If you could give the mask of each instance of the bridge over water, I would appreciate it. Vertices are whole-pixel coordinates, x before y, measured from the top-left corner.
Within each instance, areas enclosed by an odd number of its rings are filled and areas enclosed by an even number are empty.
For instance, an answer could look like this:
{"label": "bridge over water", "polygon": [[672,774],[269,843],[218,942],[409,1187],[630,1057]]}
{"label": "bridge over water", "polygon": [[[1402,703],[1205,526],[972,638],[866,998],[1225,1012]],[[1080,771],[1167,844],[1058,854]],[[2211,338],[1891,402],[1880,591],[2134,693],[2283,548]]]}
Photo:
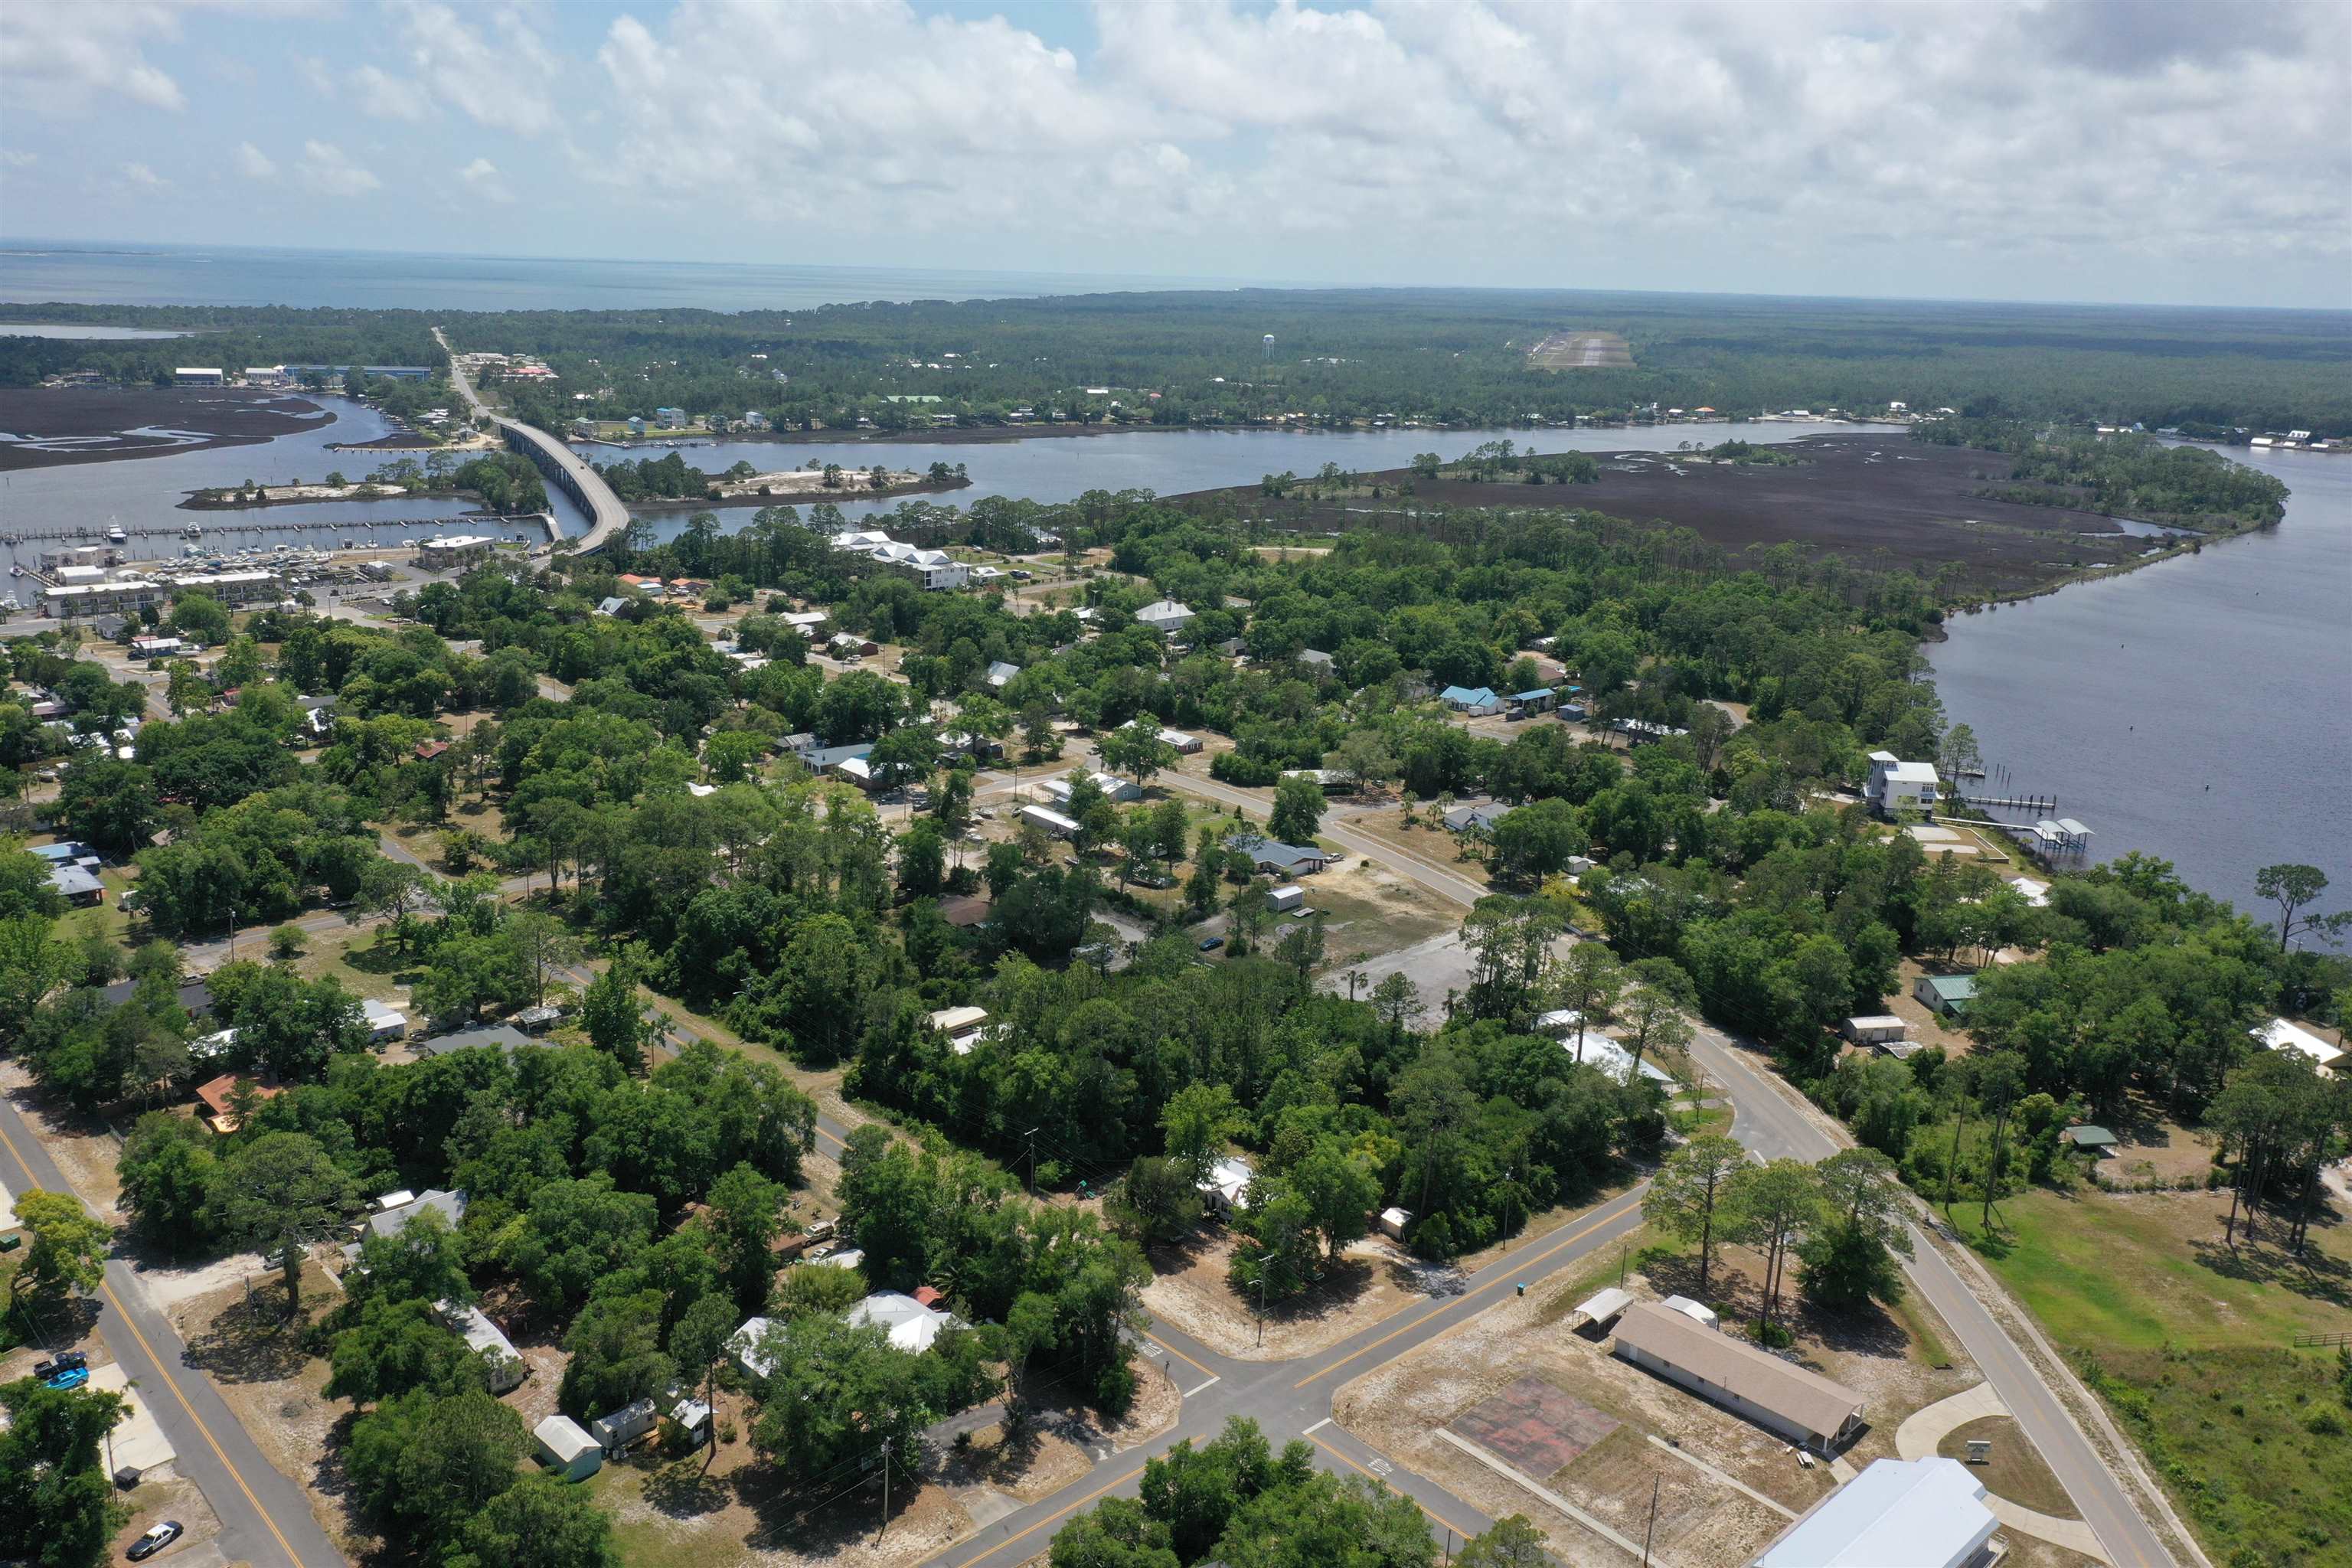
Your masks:
{"label": "bridge over water", "polygon": [[440,328],[434,327],[433,335],[449,358],[450,380],[475,416],[493,418],[509,448],[530,458],[547,479],[572,498],[591,519],[590,531],[574,543],[574,550],[584,553],[600,550],[621,537],[630,519],[625,505],[594,468],[558,438],[534,426],[495,413],[482,399],[458,364]]}

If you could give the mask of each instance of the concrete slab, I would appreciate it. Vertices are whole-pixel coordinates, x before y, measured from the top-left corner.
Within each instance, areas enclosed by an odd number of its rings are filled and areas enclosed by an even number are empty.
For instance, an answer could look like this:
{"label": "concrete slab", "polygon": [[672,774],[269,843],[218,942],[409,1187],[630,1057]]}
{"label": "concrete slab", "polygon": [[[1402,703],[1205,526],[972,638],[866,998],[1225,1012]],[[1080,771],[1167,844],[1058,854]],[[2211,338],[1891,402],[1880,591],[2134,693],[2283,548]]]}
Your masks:
{"label": "concrete slab", "polygon": [[125,1420],[115,1428],[110,1443],[114,1468],[132,1467],[144,1470],[174,1462],[177,1454],[145,1404],[142,1390],[131,1389],[128,1372],[119,1363],[111,1363],[91,1369],[89,1385],[121,1394],[131,1409]]}

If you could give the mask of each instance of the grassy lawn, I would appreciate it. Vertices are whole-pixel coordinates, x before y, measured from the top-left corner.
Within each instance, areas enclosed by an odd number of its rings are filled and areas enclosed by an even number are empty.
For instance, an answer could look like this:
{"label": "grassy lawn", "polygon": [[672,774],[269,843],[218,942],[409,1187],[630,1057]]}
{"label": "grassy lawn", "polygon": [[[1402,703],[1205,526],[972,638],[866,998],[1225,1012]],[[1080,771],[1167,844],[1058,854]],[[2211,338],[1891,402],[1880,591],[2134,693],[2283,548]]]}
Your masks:
{"label": "grassy lawn", "polygon": [[2308,1272],[2273,1244],[2284,1223],[2266,1216],[2258,1240],[2233,1252],[2221,1240],[2227,1194],[2199,1194],[2117,1195],[2080,1189],[2069,1194],[2034,1190],[1995,1205],[1995,1234],[1985,1237],[1974,1205],[1955,1205],[1952,1222],[2063,1346],[2105,1352],[2180,1346],[2287,1345],[2294,1333],[2352,1330],[2352,1241],[2342,1226],[2314,1225],[2315,1268]]}
{"label": "grassy lawn", "polygon": [[2069,1496],[2011,1416],[1999,1415],[1969,1422],[1948,1433],[1938,1446],[1939,1455],[1967,1462],[1969,1439],[1984,1438],[1993,1443],[1987,1463],[1969,1466],[1971,1475],[1993,1493],[2041,1512],[2065,1519],[2080,1517]]}
{"label": "grassy lawn", "polygon": [[1981,1232],[1974,1207],[1955,1209],[1955,1223],[2067,1352],[2139,1443],[2219,1568],[2298,1568],[2344,1561],[2341,1543],[2352,1538],[2352,1419],[2336,1352],[2290,1349],[2294,1334],[2352,1330],[2352,1237],[2343,1223],[2314,1223],[2310,1260],[2293,1259],[2276,1244],[2284,1224],[2266,1215],[2257,1240],[2232,1250],[2221,1239],[2227,1196],[2202,1193],[2131,1195],[2032,1191],[1997,1206],[1994,1234]]}

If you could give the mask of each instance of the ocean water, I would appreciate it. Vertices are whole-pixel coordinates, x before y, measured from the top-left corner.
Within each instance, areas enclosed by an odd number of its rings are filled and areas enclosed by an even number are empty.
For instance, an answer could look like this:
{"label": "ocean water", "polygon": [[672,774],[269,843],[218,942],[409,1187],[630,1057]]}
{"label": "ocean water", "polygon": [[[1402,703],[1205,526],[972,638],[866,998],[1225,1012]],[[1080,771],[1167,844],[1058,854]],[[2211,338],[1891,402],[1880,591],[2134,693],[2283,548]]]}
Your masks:
{"label": "ocean water", "polygon": [[[1239,286],[1232,280],[1129,275],[554,258],[162,245],[121,245],[17,240],[0,247],[0,300],[16,303],[329,307],[466,310],[596,310],[672,307],[725,311],[794,309],[867,301],[948,300]],[[0,319],[26,312],[0,306]]]}

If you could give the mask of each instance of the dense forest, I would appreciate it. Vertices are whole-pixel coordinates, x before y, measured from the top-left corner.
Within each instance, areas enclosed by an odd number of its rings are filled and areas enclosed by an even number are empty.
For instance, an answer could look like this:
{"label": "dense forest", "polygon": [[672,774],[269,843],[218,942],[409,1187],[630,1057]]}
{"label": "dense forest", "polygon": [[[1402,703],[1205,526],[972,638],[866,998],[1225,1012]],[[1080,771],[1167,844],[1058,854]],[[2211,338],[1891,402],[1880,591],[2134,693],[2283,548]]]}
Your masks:
{"label": "dense forest", "polygon": [[[710,312],[684,310],[491,313],[10,305],[9,312],[48,320],[202,330],[210,363],[347,359],[434,363],[429,325],[445,324],[456,347],[543,355],[562,377],[553,386],[518,389],[517,407],[551,428],[583,413],[611,419],[673,405],[694,414],[763,412],[782,427],[867,420],[887,430],[946,413],[989,424],[1025,408],[1035,416],[1216,426],[1294,415],[1329,420],[1383,416],[1495,426],[1703,405],[1736,416],[1787,407],[1880,409],[1887,405],[2197,429],[2221,437],[2240,427],[2352,434],[2352,325],[2339,313],[1494,290],[1237,290]],[[0,383],[26,384],[51,372],[87,365],[148,381],[184,360],[191,345],[0,339]],[[1558,372],[1531,368],[1528,353],[1547,334],[1569,327],[1607,328],[1632,343],[1634,367]]]}
{"label": "dense forest", "polygon": [[2281,520],[2289,488],[2275,477],[2199,447],[2169,447],[2145,434],[2091,435],[2058,432],[2015,420],[1958,418],[1914,426],[1913,439],[2002,453],[2013,460],[2005,482],[1990,483],[1974,493],[1988,499],[2195,525],[2213,521],[2228,525],[2263,525]]}

